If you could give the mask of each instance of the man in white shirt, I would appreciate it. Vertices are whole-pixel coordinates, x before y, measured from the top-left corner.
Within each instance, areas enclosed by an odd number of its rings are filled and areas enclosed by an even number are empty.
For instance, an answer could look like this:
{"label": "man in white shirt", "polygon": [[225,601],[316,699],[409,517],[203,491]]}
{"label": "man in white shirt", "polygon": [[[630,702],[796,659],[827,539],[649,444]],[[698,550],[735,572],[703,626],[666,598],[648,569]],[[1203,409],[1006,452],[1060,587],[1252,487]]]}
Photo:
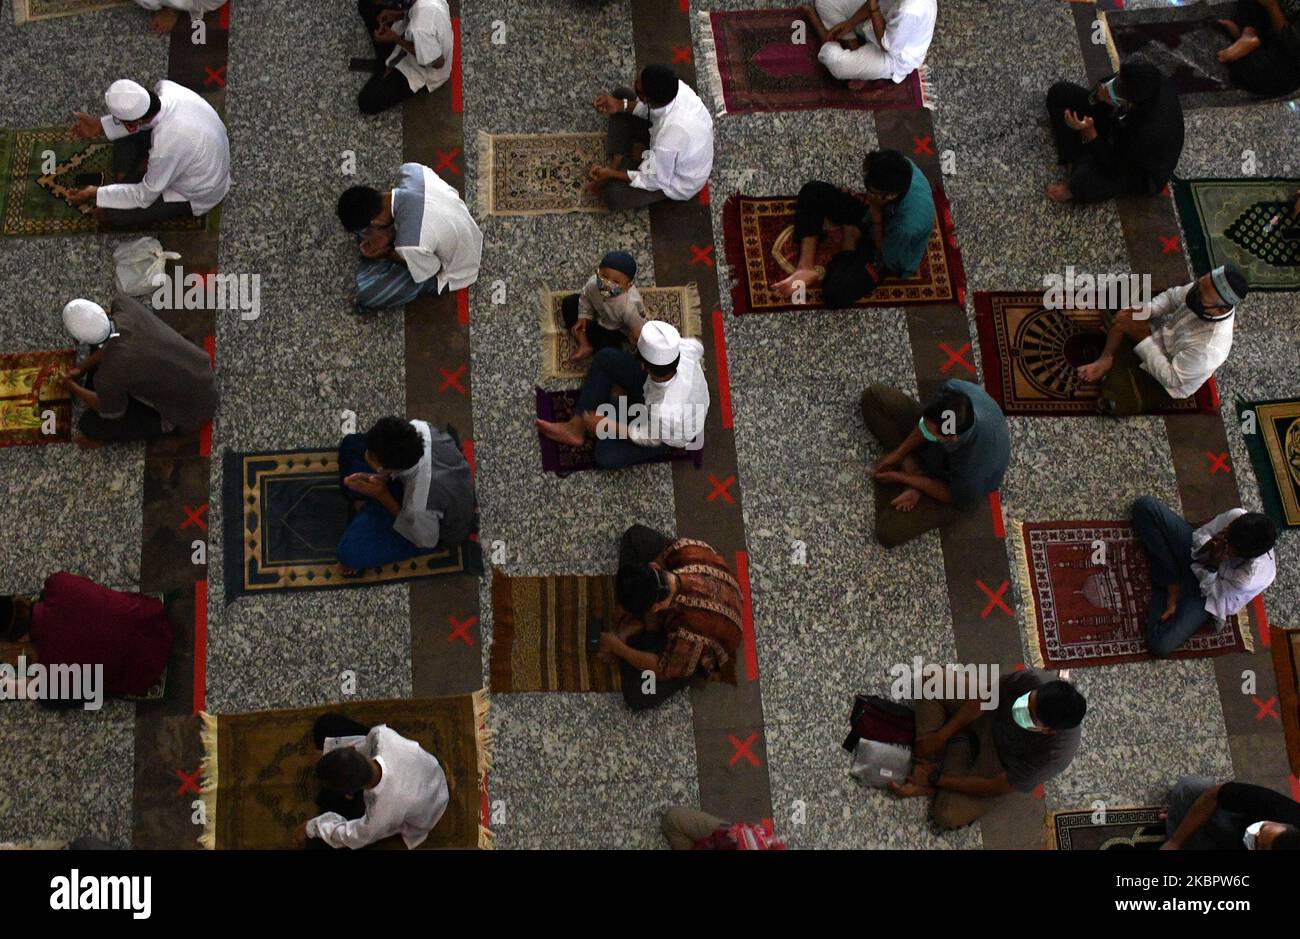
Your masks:
{"label": "man in white shirt", "polygon": [[363,114],[377,114],[422,91],[432,91],[442,86],[450,77],[453,65],[454,36],[448,0],[358,0],[358,11],[371,36],[376,55],[374,72],[359,94],[358,105]]}
{"label": "man in white shirt", "polygon": [[677,450],[701,449],[710,396],[702,367],[703,345],[696,339],[682,339],[675,326],[659,321],[649,321],[641,329],[635,354],[612,348],[601,349],[593,358],[571,420],[563,422],[536,421],[540,434],[565,446],[581,446],[589,433],[595,437],[594,458],[597,465],[605,469],[619,468],[673,454]]}
{"label": "man in white shirt", "polygon": [[701,98],[666,65],[647,65],[636,80],[635,89],[619,88],[611,95],[599,95],[593,102],[597,112],[609,116],[606,149],[610,163],[591,167],[590,186],[611,210],[638,209],[664,199],[684,201],[695,197],[707,184],[713,164],[713,119]]}
{"label": "man in white shirt", "polygon": [[326,714],[317,721],[313,732],[323,754],[316,766],[315,776],[322,789],[316,802],[323,811],[299,829],[296,840],[317,839],[314,845],[358,849],[399,834],[409,850],[419,847],[444,814],[449,801],[449,790],[445,773],[438,760],[419,745],[381,724],[370,729],[340,714]]}
{"label": "man in white shirt", "polygon": [[439,293],[464,289],[476,282],[482,253],[482,233],[457,191],[431,169],[417,162],[401,165],[397,187],[384,193],[367,186],[355,186],[342,193],[336,209],[343,227],[356,238],[362,257],[356,280],[355,312],[362,315],[408,303],[423,293]]}
{"label": "man in white shirt", "polygon": [[1122,311],[1111,322],[1105,349],[1095,362],[1079,367],[1078,374],[1085,382],[1104,382],[1098,404],[1101,413],[1115,416],[1129,416],[1168,408],[1177,399],[1187,399],[1196,393],[1228,357],[1232,342],[1236,306],[1246,298],[1249,289],[1244,274],[1233,264],[1225,264],[1187,285],[1170,288],[1139,308]]}
{"label": "man in white shirt", "polygon": [[1132,518],[1135,534],[1149,558],[1153,593],[1147,619],[1147,643],[1152,656],[1168,657],[1210,620],[1221,622],[1240,612],[1275,580],[1277,526],[1265,515],[1238,508],[1224,512],[1197,529],[1163,503],[1151,497],[1142,497],[1133,504]]}
{"label": "man in white shirt", "polygon": [[114,183],[91,185],[69,191],[68,201],[75,205],[94,203],[96,218],[112,227],[142,226],[170,219],[204,215],[224,199],[231,185],[228,133],[218,113],[199,95],[174,81],[160,80],[152,93],[134,81],[124,79],[114,82],[104,95],[109,114],[99,119],[80,111],[70,133],[79,139],[93,140],[103,135],[113,142]]}
{"label": "man in white shirt", "polygon": [[150,29],[157,33],[164,34],[170,33],[178,21],[180,12],[189,12],[192,22],[201,20],[206,13],[216,10],[226,4],[227,0],[135,0],[136,4],[145,9],[156,13],[151,22]]}
{"label": "man in white shirt", "polygon": [[888,79],[898,84],[923,64],[933,37],[937,15],[937,0],[816,0],[815,8],[804,5],[801,10],[813,25],[822,44],[817,58],[835,78],[849,81],[849,87],[856,90],[866,81]]}

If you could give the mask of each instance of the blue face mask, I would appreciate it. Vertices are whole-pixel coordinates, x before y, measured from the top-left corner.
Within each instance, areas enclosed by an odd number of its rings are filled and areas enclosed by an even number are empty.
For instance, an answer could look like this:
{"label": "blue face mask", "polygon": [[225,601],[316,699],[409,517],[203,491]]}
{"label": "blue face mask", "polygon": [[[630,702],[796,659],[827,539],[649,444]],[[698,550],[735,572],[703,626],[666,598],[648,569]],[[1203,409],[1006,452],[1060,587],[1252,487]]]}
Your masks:
{"label": "blue face mask", "polygon": [[918,420],[918,428],[924,439],[932,443],[937,443],[941,442],[939,437],[931,433],[926,425],[924,416]]}
{"label": "blue face mask", "polygon": [[1017,725],[1023,729],[1032,731],[1038,729],[1030,710],[1030,699],[1031,693],[1026,693],[1012,703],[1011,712],[1012,718]]}

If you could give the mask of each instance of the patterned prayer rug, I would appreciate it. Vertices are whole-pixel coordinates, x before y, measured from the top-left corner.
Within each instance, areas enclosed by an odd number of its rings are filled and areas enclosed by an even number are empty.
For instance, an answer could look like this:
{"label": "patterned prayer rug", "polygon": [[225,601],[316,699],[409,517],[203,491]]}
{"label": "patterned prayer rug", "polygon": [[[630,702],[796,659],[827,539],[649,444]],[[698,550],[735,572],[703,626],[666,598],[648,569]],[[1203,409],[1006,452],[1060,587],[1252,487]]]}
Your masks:
{"label": "patterned prayer rug", "polygon": [[1257,479],[1265,512],[1279,525],[1292,528],[1300,527],[1300,399],[1281,399],[1261,402],[1237,401],[1239,425],[1245,428],[1246,412],[1253,411],[1254,432],[1243,435]]}
{"label": "patterned prayer rug", "polygon": [[1046,849],[1065,851],[1158,849],[1166,839],[1165,824],[1160,817],[1163,807],[1137,807],[1133,808],[1107,808],[1101,817],[1096,809],[1055,812],[1049,816],[1046,823]]}
{"label": "patterned prayer rug", "polygon": [[[492,734],[486,725],[490,705],[486,690],[467,695],[430,699],[347,702],[312,708],[225,715],[202,714],[204,751],[202,789],[206,820],[200,843],[208,849],[259,849],[292,848],[294,831],[303,823],[319,814],[314,768],[318,755],[313,738],[314,721],[323,714],[337,712],[371,727],[381,724],[416,742],[439,761],[446,775],[450,799],[444,814],[419,848],[491,848],[491,834],[481,823],[483,785],[491,763]],[[396,835],[369,847],[405,850],[405,843]]]}
{"label": "patterned prayer rug", "polygon": [[[1013,523],[1013,555],[1018,567],[1020,595],[1025,609],[1024,626],[1035,667],[1049,669],[1088,667],[1150,659],[1145,640],[1145,622],[1152,592],[1148,560],[1127,520],[1113,521],[1069,521]],[[1254,649],[1245,618],[1239,614],[1220,626],[1211,619],[1174,654],[1178,658],[1203,657]],[[1106,563],[1095,563],[1099,552]]]}
{"label": "patterned prayer rug", "polygon": [[1212,5],[1202,1],[1190,4],[1123,10],[1099,11],[1098,16],[1105,25],[1106,41],[1113,68],[1117,71],[1122,60],[1138,55],[1155,65],[1172,81],[1184,108],[1234,106],[1259,102],[1260,98],[1232,83],[1228,67],[1218,61],[1217,53],[1231,43],[1228,34],[1217,25],[1217,19],[1235,17],[1236,0]]}
{"label": "patterned prayer rug", "polygon": [[600,133],[534,134],[491,135],[481,131],[478,136],[478,174],[477,207],[479,215],[535,215],[607,211],[601,200],[586,189],[591,165],[605,162],[605,135]]}
{"label": "patterned prayer rug", "polygon": [[[543,289],[541,293],[540,322],[542,342],[543,366],[542,379],[580,379],[586,374],[590,359],[574,362],[573,356],[577,349],[577,344],[563,322],[562,309],[563,299],[576,291],[554,291]],[[638,288],[644,302],[646,319],[664,321],[674,325],[683,337],[696,338],[701,334],[700,298],[697,286],[693,283],[680,287],[658,287]]]}
{"label": "patterned prayer rug", "polygon": [[22,25],[28,22],[43,20],[91,12],[114,7],[130,5],[131,0],[14,0],[14,16],[16,25]]}
{"label": "patterned prayer rug", "polygon": [[[87,141],[73,138],[66,127],[0,130],[0,216],[3,220],[2,232],[5,236],[22,237],[95,233],[99,230],[90,205],[73,206],[68,200],[68,191],[90,184],[98,185],[112,178],[112,145],[105,140]],[[218,209],[205,216],[170,220],[133,230],[198,230],[217,215]]]}
{"label": "patterned prayer rug", "polygon": [[[1106,333],[1101,311],[1087,310],[1045,309],[1042,292],[977,292],[974,298],[985,388],[1008,415],[1051,416],[1096,416],[1101,385],[1082,382],[1077,375],[1076,367],[1095,361],[1105,347]],[[1193,398],[1180,401],[1163,413],[1193,412],[1212,408],[1213,394],[1209,382]]]}
{"label": "patterned prayer rug", "polygon": [[[61,388],[59,379],[75,366],[75,352],[70,349],[20,353],[0,354],[0,447],[70,442],[72,426],[72,404],[69,394]],[[52,412],[54,433],[45,433],[47,412]]]}
{"label": "patterned prayer rug", "polygon": [[1300,187],[1300,179],[1261,178],[1174,180],[1175,200],[1193,268],[1200,273],[1230,261],[1243,269],[1252,290],[1277,291],[1300,291],[1300,220],[1293,213]]}
{"label": "patterned prayer rug", "polygon": [[[600,469],[594,461],[594,439],[588,436],[582,447],[572,447],[559,444],[541,435],[540,430],[538,434],[543,469],[563,477],[575,472]],[[539,387],[535,389],[537,418],[547,421],[562,422],[572,418],[579,395],[579,389],[550,391]],[[692,451],[682,450],[646,461],[651,463],[691,460],[698,470],[703,461],[703,447]]]}
{"label": "patterned prayer rug", "polygon": [[[793,236],[796,197],[755,197],[735,193],[725,203],[723,227],[727,262],[733,282],[732,291],[735,314],[826,308],[819,285],[807,288],[806,303],[800,305],[781,295],[771,286],[794,272],[799,248]],[[954,303],[963,305],[965,296],[965,277],[948,203],[942,192],[934,191],[938,220],[919,270],[912,278],[883,280],[871,295],[854,304],[855,308]],[[840,235],[836,230],[822,239],[814,264],[823,273],[826,264],[839,249]]]}
{"label": "patterned prayer rug", "polygon": [[492,588],[492,639],[490,665],[490,685],[494,693],[539,692],[615,692],[621,689],[620,668],[605,664],[586,650],[587,623],[593,617],[612,624],[615,607],[613,576],[509,577],[494,568]]}
{"label": "patterned prayer rug", "polygon": [[223,460],[223,494],[226,603],[243,594],[358,587],[450,573],[480,573],[482,569],[480,546],[473,538],[452,551],[443,549],[347,577],[338,572],[336,548],[349,522],[349,503],[340,490],[336,449],[319,449],[242,453],[226,450]]}
{"label": "patterned prayer rug", "polygon": [[[798,9],[763,9],[759,10],[699,12],[706,67],[704,74],[720,115],[829,108],[868,110],[908,109],[928,106],[928,87],[923,71],[915,71],[899,84],[887,79],[870,82],[860,91],[851,91],[846,82],[835,79],[817,58],[820,47],[813,29]],[[807,42],[793,42],[795,22],[802,22]]]}

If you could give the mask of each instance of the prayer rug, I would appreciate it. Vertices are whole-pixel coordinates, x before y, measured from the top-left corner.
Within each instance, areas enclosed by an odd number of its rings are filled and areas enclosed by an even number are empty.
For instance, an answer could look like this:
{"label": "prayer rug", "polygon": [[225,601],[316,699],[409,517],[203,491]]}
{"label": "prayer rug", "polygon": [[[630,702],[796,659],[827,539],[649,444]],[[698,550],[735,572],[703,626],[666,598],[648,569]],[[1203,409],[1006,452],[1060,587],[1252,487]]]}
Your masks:
{"label": "prayer rug", "polygon": [[1275,291],[1300,291],[1300,219],[1292,215],[1300,190],[1300,179],[1261,178],[1175,180],[1173,186],[1176,203],[1194,271],[1203,272],[1228,262],[1236,263],[1243,271],[1252,290]]}
{"label": "prayer rug", "polygon": [[494,568],[492,588],[492,639],[490,665],[490,685],[494,693],[545,692],[618,692],[622,686],[619,666],[606,664],[586,650],[587,623],[593,617],[612,625],[616,605],[613,576],[508,577]]}
{"label": "prayer rug", "polygon": [[[704,74],[719,115],[829,108],[868,110],[911,109],[929,105],[929,87],[924,68],[914,72],[899,84],[887,79],[869,82],[860,91],[850,91],[847,82],[835,79],[817,58],[820,47],[812,26],[797,8],[699,12],[706,67]],[[801,21],[807,41],[800,43],[792,42],[794,24]]]}
{"label": "prayer rug", "polygon": [[[75,350],[69,349],[20,353],[0,354],[0,447],[65,443],[71,441],[72,421],[72,404],[69,393],[63,390],[58,380],[75,366]],[[44,433],[46,412],[54,413],[53,433]]]}
{"label": "prayer rug", "polygon": [[318,449],[240,453],[226,450],[223,460],[225,595],[227,604],[244,594],[368,586],[442,574],[482,572],[481,551],[473,538],[452,551],[443,549],[346,577],[337,569],[336,547],[348,525],[350,506],[340,489],[336,449]]}
{"label": "prayer rug", "polygon": [[[727,262],[732,280],[733,305],[736,314],[808,309],[825,309],[820,285],[808,287],[803,305],[782,296],[771,286],[794,272],[800,246],[794,240],[795,196],[755,197],[735,193],[725,202],[723,227]],[[938,219],[919,271],[911,278],[883,280],[869,296],[852,305],[856,308],[965,303],[965,277],[948,202],[942,192],[933,192]],[[836,229],[823,238],[814,263],[820,273],[839,248],[841,234]]]}
{"label": "prayer rug", "polygon": [[[112,178],[112,147],[106,140],[88,141],[73,138],[66,127],[0,130],[0,216],[3,220],[2,233],[10,237],[24,237],[94,233],[100,231],[89,205],[74,206],[68,200],[69,191],[87,185],[98,185]],[[198,230],[217,215],[218,209],[204,216],[170,220],[131,230]]]}
{"label": "prayer rug", "polygon": [[[1092,521],[1016,522],[1013,526],[1013,556],[1018,566],[1020,596],[1025,609],[1024,626],[1035,667],[1046,669],[1075,668],[1149,660],[1145,637],[1145,623],[1152,592],[1148,560],[1129,521]],[[1254,650],[1245,618],[1237,614],[1221,626],[1211,619],[1174,654],[1178,659]]]}
{"label": "prayer rug", "polygon": [[606,162],[605,135],[601,133],[527,134],[492,135],[481,131],[478,136],[478,174],[477,207],[479,216],[494,215],[524,216],[578,212],[607,212],[599,198],[586,190],[590,166]]}
{"label": "prayer rug", "polygon": [[[292,848],[295,829],[318,814],[314,768],[318,755],[313,737],[313,724],[321,716],[335,711],[370,727],[384,724],[414,742],[438,759],[446,775],[450,798],[445,813],[419,848],[490,848],[492,835],[481,823],[483,785],[491,764],[492,733],[486,726],[490,704],[486,690],[444,698],[349,702],[309,708],[224,715],[203,714],[202,797],[207,816],[200,842],[207,849],[259,849]],[[369,847],[405,850],[405,843],[396,835]]]}
{"label": "prayer rug", "polygon": [[1165,824],[1160,815],[1165,810],[1161,807],[1137,807],[1133,808],[1106,808],[1103,815],[1096,809],[1088,809],[1057,812],[1049,815],[1046,824],[1046,849],[1065,851],[1158,849],[1166,839]]}
{"label": "prayer rug", "polygon": [[16,25],[22,25],[28,22],[44,20],[96,11],[109,8],[129,5],[132,0],[14,0],[14,16]]}
{"label": "prayer rug", "polygon": [[[976,292],[975,307],[985,387],[1007,415],[1048,416],[1096,416],[1101,384],[1082,382],[1076,371],[1078,366],[1094,362],[1104,349],[1107,336],[1102,313],[1096,310],[1046,309],[1043,304],[1043,292]],[[1213,410],[1213,394],[1209,381],[1193,398],[1177,402],[1173,408],[1152,413],[1177,413]]]}
{"label": "prayer rug", "polygon": [[1245,428],[1246,412],[1253,411],[1254,432],[1243,435],[1260,490],[1264,510],[1278,525],[1291,528],[1300,527],[1300,399],[1282,399],[1254,403],[1237,400],[1239,426]]}
{"label": "prayer rug", "polygon": [[[563,477],[575,472],[600,469],[594,461],[594,439],[588,436],[583,446],[573,447],[562,445],[543,436],[539,431],[538,437],[540,443],[543,469]],[[549,391],[539,387],[535,389],[537,416],[541,420],[557,422],[566,421],[572,417],[580,393],[578,389]],[[703,461],[703,447],[695,450],[681,450],[644,462],[651,463],[690,460],[698,470]]]}
{"label": "prayer rug", "polygon": [[[540,322],[543,350],[543,379],[582,379],[586,373],[590,360],[574,361],[573,356],[577,349],[577,344],[564,324],[562,313],[562,300],[576,291],[554,291],[543,289],[541,293]],[[675,326],[684,338],[698,338],[701,333],[701,302],[697,286],[693,283],[679,287],[658,287],[638,288],[645,305],[645,319],[668,322]]]}
{"label": "prayer rug", "polygon": [[1216,24],[1218,19],[1235,17],[1236,1],[1210,4],[1202,1],[1186,5],[1120,10],[1099,11],[1098,16],[1105,25],[1107,47],[1114,70],[1118,70],[1122,61],[1138,55],[1155,65],[1172,81],[1184,108],[1244,105],[1265,100],[1233,84],[1228,67],[1218,61],[1217,54],[1231,43],[1229,35]]}

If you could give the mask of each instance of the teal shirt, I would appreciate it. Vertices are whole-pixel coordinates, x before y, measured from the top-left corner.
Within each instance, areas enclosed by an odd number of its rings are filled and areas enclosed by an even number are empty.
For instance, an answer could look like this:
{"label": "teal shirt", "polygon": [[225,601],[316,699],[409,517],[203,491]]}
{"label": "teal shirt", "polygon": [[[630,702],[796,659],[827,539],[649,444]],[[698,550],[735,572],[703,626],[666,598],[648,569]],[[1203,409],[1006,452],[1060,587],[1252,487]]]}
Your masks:
{"label": "teal shirt", "polygon": [[[882,259],[884,266],[892,273],[905,277],[913,276],[918,271],[925,256],[930,236],[936,222],[935,206],[931,186],[920,168],[910,161],[912,168],[912,180],[906,195],[886,210]],[[866,224],[869,232],[869,219]]]}

